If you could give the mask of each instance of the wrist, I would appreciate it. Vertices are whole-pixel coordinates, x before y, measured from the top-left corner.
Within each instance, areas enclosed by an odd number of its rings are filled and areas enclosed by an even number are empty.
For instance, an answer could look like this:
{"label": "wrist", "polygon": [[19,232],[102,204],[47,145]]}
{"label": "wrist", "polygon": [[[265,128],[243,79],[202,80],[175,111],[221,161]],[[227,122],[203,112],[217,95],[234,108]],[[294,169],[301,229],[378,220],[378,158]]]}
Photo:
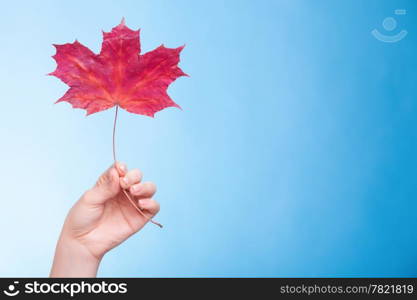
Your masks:
{"label": "wrist", "polygon": [[53,265],[51,270],[50,277],[96,277],[97,271],[102,257],[96,257],[90,253],[88,249],[78,241],[62,234],[61,235],[56,247]]}

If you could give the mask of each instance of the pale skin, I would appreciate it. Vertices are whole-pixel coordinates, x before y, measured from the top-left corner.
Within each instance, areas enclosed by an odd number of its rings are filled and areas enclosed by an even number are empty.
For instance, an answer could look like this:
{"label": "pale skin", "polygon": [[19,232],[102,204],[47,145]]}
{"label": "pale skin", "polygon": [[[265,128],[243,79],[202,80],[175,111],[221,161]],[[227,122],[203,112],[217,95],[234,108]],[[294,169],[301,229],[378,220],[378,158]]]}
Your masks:
{"label": "pale skin", "polygon": [[[50,275],[52,277],[95,277],[101,260],[106,253],[140,230],[159,210],[159,204],[152,198],[156,191],[156,186],[150,182],[142,182],[142,173],[137,169],[128,170],[126,165],[122,163],[115,163],[99,177],[97,183],[80,198],[70,210],[63,226],[56,248],[55,255]],[[128,191],[146,217],[140,214],[126,198],[121,189]]]}

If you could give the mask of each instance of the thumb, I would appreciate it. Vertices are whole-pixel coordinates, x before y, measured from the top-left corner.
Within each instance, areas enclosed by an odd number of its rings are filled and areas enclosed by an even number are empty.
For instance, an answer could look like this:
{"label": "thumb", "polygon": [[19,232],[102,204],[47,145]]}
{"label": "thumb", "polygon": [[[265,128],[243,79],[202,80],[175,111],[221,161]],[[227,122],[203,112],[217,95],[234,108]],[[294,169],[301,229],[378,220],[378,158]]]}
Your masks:
{"label": "thumb", "polygon": [[101,175],[94,186],[86,193],[85,197],[86,202],[93,204],[101,204],[114,197],[120,192],[120,177],[125,175],[127,168],[125,164],[117,162],[111,166]]}

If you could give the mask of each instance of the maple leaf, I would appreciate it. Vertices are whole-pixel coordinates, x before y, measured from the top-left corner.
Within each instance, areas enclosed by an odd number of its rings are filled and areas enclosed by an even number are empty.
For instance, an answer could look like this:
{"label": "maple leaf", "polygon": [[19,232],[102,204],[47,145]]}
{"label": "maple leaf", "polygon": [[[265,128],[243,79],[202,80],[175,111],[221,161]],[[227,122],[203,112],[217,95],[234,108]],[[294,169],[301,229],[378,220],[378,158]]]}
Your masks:
{"label": "maple leaf", "polygon": [[176,48],[167,48],[163,45],[142,55],[140,53],[140,30],[132,30],[125,25],[124,18],[121,23],[109,32],[103,32],[103,39],[101,51],[98,55],[77,41],[61,45],[55,45],[56,53],[53,57],[57,63],[57,67],[55,71],[49,74],[58,77],[71,88],[56,103],[64,101],[68,102],[75,108],[85,109],[88,115],[108,109],[114,106],[119,106],[132,113],[144,115],[153,117],[156,112],[168,107],[179,107],[167,94],[167,87],[180,76],[188,76],[178,67],[180,53],[184,46]]}
{"label": "maple leaf", "polygon": [[[162,45],[154,50],[144,54],[140,55],[140,30],[134,31],[127,27],[123,18],[120,24],[107,33],[103,31],[103,39],[101,51],[98,55],[77,41],[61,45],[55,45],[56,53],[53,57],[57,63],[57,67],[55,71],[49,74],[57,77],[70,87],[66,93],[57,102],[67,101],[75,108],[85,109],[88,115],[108,109],[115,106],[115,113],[113,129],[113,159],[116,164],[115,133],[119,106],[130,112],[153,117],[156,112],[168,107],[180,107],[167,95],[167,87],[180,76],[188,76],[178,66],[180,53],[184,47],[168,48]],[[140,214],[151,222],[162,228],[162,225],[146,216],[127,191],[123,189],[123,192],[132,205]]]}

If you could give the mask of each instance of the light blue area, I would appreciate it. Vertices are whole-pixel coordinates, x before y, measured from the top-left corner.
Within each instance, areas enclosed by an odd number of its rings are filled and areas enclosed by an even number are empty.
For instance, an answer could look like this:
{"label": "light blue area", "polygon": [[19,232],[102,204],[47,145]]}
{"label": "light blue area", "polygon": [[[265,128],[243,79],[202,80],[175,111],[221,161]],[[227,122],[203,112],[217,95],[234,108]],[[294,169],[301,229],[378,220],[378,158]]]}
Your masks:
{"label": "light blue area", "polygon": [[[142,49],[147,52],[162,43],[171,48],[186,44],[180,66],[192,77],[180,79],[169,88],[170,95],[184,110],[168,109],[157,114],[155,119],[121,112],[118,133],[118,156],[131,167],[139,167],[158,187],[157,199],[162,205],[157,219],[166,225],[163,231],[151,225],[106,256],[98,273],[102,276],[417,276],[417,38],[417,3],[413,1],[282,1],[167,1],[11,1],[0,4],[0,72],[2,111],[0,122],[2,158],[0,228],[0,276],[47,276],[61,225],[69,208],[111,162],[111,133],[114,110],[86,117],[82,110],[74,110],[67,104],[52,105],[68,88],[58,80],[44,75],[55,69],[53,43],[66,43],[77,39],[96,52],[100,49],[102,29],[108,31],[125,17],[129,27],[142,29]],[[398,43],[383,43],[370,34],[374,28],[384,35],[392,35],[407,29],[408,35]],[[384,30],[382,22],[387,17],[395,18],[397,27],[391,31]],[[394,15],[394,9],[407,9],[406,15]]]}

